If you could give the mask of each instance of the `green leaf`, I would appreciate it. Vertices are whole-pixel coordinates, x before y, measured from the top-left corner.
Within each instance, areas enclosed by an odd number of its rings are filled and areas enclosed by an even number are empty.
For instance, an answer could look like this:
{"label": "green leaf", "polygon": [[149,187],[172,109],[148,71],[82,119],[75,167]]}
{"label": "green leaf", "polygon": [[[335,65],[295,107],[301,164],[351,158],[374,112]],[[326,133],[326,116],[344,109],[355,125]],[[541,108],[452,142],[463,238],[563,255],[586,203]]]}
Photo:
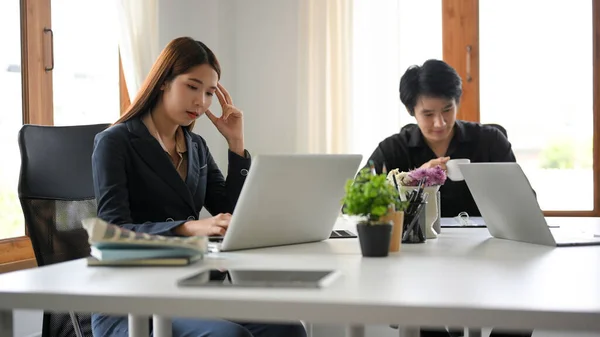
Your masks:
{"label": "green leaf", "polygon": [[387,214],[388,210],[391,205],[395,205],[397,211],[404,211],[409,203],[400,201],[398,192],[394,186],[389,183],[385,174],[373,175],[369,168],[364,168],[359,172],[355,178],[347,181],[345,187],[345,195],[342,202],[345,207],[344,210],[346,214],[363,216],[367,217],[372,221],[376,221],[381,217]]}

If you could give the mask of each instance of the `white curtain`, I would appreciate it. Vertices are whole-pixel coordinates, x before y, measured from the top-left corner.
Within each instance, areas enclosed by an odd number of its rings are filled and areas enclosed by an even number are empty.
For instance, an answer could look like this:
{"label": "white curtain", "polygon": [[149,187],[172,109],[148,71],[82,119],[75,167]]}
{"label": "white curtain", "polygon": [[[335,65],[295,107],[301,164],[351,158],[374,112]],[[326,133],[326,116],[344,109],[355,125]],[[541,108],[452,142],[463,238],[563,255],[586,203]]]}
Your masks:
{"label": "white curtain", "polygon": [[352,76],[352,1],[344,0],[307,0],[300,2],[300,43],[301,48],[300,85],[299,100],[302,104],[299,108],[298,145],[300,152],[317,153],[344,153],[349,150],[348,137],[351,127],[352,115],[351,102]]}
{"label": "white curtain", "polygon": [[141,85],[151,68],[153,63],[160,53],[158,41],[158,0],[114,0],[116,4],[119,22],[119,46],[124,75],[126,82],[129,96],[133,101]]}
{"label": "white curtain", "polygon": [[409,123],[415,123],[414,118],[409,115],[399,98],[399,83],[401,77],[409,66],[422,63],[431,58],[442,59],[442,0],[353,0],[353,63],[352,70],[353,78],[352,103],[354,110],[350,141],[351,145],[350,152],[363,154],[363,166],[380,141],[400,131],[401,127]]}

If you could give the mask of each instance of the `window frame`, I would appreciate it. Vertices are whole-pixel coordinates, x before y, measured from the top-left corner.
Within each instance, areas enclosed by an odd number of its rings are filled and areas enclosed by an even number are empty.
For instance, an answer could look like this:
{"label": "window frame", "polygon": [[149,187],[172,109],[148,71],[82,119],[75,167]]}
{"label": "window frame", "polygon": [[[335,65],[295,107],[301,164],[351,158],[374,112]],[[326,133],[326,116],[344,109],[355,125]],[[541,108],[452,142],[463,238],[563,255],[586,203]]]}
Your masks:
{"label": "window frame", "polygon": [[[461,108],[458,113],[457,118],[469,121],[480,122],[480,78],[479,67],[480,63],[479,28],[479,0],[442,0],[443,59],[456,69],[463,81],[463,96],[461,100]],[[593,210],[553,211],[543,211],[545,216],[555,216],[596,217],[600,216],[600,48],[600,0],[592,0],[593,40],[593,134],[593,178],[594,193]],[[467,63],[469,63],[470,73],[467,75]],[[470,46],[470,55],[468,55],[467,46]],[[470,80],[466,79],[470,74]]]}
{"label": "window frame", "polygon": [[[51,27],[51,0],[20,0],[20,7],[21,24],[20,28],[21,38],[21,68],[22,90],[22,110],[23,124],[53,125],[53,107],[52,103],[53,91],[52,71],[45,71],[46,63],[53,57],[50,46],[52,42],[48,35],[44,35],[44,27]],[[31,242],[25,227],[25,236],[13,237],[0,240],[0,273],[33,267],[37,266]],[[119,54],[119,78],[120,110],[122,114],[130,103],[120,56]]]}

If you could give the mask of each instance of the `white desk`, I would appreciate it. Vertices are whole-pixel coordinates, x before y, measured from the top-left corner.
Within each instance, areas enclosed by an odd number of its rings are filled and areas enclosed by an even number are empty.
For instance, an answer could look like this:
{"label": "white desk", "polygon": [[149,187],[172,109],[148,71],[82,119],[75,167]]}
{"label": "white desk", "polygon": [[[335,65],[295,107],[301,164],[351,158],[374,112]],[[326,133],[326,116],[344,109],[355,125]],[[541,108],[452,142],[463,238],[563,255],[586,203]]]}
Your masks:
{"label": "white desk", "polygon": [[[165,317],[217,317],[236,320],[275,321],[303,320],[314,323],[344,324],[359,327],[353,331],[360,334],[362,325],[395,323],[404,326],[463,326],[474,327],[491,326],[519,329],[542,329],[600,331],[600,246],[554,248],[494,239],[490,237],[486,229],[443,229],[443,235],[424,244],[403,245],[400,252],[385,258],[361,258],[357,239],[335,239],[318,243],[226,253],[216,257],[208,257],[203,264],[180,268],[88,268],[83,260],[0,275],[0,310],[6,310],[0,322],[11,318],[10,309],[51,309],[59,311],[104,312],[144,316],[157,315]],[[193,273],[203,266],[215,267],[316,268],[333,268],[341,271],[344,275],[326,289],[317,290],[178,288],[175,280]],[[0,335],[9,337],[10,323],[0,328]]]}

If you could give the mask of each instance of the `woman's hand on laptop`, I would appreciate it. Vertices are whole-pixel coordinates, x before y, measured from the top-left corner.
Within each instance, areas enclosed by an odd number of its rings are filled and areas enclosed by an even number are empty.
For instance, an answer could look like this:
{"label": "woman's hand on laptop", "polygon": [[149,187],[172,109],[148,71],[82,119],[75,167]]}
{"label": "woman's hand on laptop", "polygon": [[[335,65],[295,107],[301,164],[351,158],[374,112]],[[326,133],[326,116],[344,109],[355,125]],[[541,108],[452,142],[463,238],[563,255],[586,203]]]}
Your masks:
{"label": "woman's hand on laptop", "polygon": [[227,213],[221,213],[216,216],[204,219],[188,221],[175,228],[175,234],[183,236],[205,236],[224,235],[229,225],[231,218],[231,214]]}
{"label": "woman's hand on laptop", "polygon": [[450,159],[450,157],[438,157],[440,158],[433,159],[425,163],[420,167],[423,168],[432,168],[438,166],[440,166],[445,172],[446,170],[446,164]]}

